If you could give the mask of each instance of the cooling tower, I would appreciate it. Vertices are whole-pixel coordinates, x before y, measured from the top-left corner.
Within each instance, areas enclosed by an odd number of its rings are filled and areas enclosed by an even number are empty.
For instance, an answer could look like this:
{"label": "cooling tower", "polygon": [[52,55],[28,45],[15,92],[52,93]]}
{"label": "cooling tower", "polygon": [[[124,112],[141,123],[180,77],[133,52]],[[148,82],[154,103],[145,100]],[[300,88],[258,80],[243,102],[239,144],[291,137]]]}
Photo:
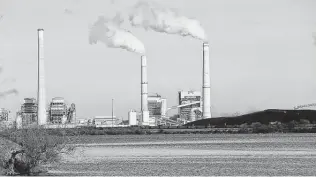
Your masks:
{"label": "cooling tower", "polygon": [[148,86],[147,77],[147,67],[146,56],[141,56],[141,107],[142,121],[142,125],[149,125],[149,119],[148,102],[148,95],[147,84]]}
{"label": "cooling tower", "polygon": [[38,106],[37,111],[38,125],[45,125],[47,122],[46,105],[45,80],[44,71],[45,73],[44,64],[44,53],[43,36],[44,30],[42,29],[38,29],[38,83],[37,98],[37,102]]}
{"label": "cooling tower", "polygon": [[209,44],[207,43],[203,43],[203,81],[202,96],[203,100],[202,105],[203,119],[207,118],[211,118],[211,109],[210,92],[210,73],[209,75],[210,70],[209,51]]}

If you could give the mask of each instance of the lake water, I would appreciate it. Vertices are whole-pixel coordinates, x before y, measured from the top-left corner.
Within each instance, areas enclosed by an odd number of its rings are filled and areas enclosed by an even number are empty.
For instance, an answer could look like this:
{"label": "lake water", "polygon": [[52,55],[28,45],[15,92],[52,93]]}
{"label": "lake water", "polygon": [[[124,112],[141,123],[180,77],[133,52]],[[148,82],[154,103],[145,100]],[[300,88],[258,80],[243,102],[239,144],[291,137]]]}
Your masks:
{"label": "lake water", "polygon": [[76,151],[70,155],[66,155],[62,158],[61,163],[49,166],[50,173],[56,175],[89,175],[110,176],[114,175],[119,176],[150,176],[171,175],[190,176],[197,175],[201,176],[238,175],[244,176],[259,175],[277,175],[282,176],[289,175],[293,176],[304,175],[316,175],[316,134],[266,134],[262,135],[258,134],[245,135],[225,134],[190,134],[186,135],[137,135],[105,136],[87,136],[74,140],[77,145]]}

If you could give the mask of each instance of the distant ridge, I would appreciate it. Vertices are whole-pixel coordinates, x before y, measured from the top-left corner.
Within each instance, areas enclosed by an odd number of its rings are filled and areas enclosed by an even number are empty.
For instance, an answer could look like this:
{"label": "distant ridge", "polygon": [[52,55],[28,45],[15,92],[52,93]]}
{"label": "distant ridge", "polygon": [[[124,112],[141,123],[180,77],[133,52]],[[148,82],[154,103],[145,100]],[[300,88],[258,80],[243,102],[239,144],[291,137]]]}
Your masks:
{"label": "distant ridge", "polygon": [[198,120],[187,124],[185,125],[189,126],[193,125],[198,126],[209,126],[207,125],[215,126],[234,125],[240,125],[246,123],[250,124],[254,122],[259,122],[263,124],[268,124],[271,122],[275,122],[277,121],[283,123],[287,123],[294,120],[295,121],[299,122],[301,120],[299,119],[304,119],[308,120],[312,123],[316,123],[316,110],[307,110],[309,109],[301,110],[291,110],[271,109],[267,109],[267,110],[255,112],[247,114],[237,116],[227,117],[221,117]]}

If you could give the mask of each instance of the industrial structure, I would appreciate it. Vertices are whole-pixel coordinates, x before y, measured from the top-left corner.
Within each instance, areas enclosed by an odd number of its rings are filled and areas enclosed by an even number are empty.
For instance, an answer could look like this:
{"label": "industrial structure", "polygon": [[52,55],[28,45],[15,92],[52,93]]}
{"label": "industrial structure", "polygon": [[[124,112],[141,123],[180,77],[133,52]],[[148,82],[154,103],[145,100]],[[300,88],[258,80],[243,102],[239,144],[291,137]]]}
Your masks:
{"label": "industrial structure", "polygon": [[74,123],[76,123],[77,122],[76,117],[76,107],[74,103],[72,103],[68,109],[67,112],[67,122]]}
{"label": "industrial structure", "polygon": [[203,77],[202,98],[202,109],[203,119],[210,118],[211,118],[211,102],[210,93],[211,95],[210,88],[210,72],[209,49],[209,44],[207,43],[203,43]]}
{"label": "industrial structure", "polygon": [[53,98],[49,106],[48,110],[49,122],[47,123],[52,124],[67,124],[74,123],[76,122],[75,117],[76,119],[76,110],[75,105],[73,102],[69,108],[67,108],[67,104],[65,102],[64,98],[60,97],[56,97],[54,98]]}
{"label": "industrial structure", "polygon": [[147,101],[148,99],[148,105],[149,117],[154,118],[160,118],[165,116],[166,115],[167,105],[167,100],[164,98],[163,98],[158,94],[154,95],[149,95]]}
{"label": "industrial structure", "polygon": [[96,125],[98,127],[114,127],[118,125],[120,120],[115,116],[96,116],[93,118],[93,122],[92,124]]}
{"label": "industrial structure", "polygon": [[[65,102],[64,98],[60,97],[56,97],[55,99],[54,97],[48,107],[47,111],[45,114],[46,117],[48,117],[48,121],[40,125],[44,125],[44,127],[48,127],[49,129],[49,125],[66,124],[75,123],[76,115],[76,110],[75,105],[73,102],[69,108],[67,108],[67,104]],[[38,103],[36,99],[34,98],[25,98],[24,101],[21,106],[21,109],[17,111],[16,120],[16,122],[20,124],[19,126],[22,127],[29,127],[27,126],[38,124]],[[46,106],[45,109],[46,111]]]}
{"label": "industrial structure", "polygon": [[19,113],[18,112],[18,116],[20,116],[21,120],[21,126],[27,126],[32,124],[36,124],[38,121],[38,106],[37,102],[35,98],[25,98],[23,104],[21,105],[21,109]]}
{"label": "industrial structure", "polygon": [[[17,118],[21,118],[22,125],[32,124],[36,121],[38,125],[53,124],[63,124],[76,123],[76,111],[75,104],[72,104],[68,109],[63,98],[59,97],[53,98],[47,111],[46,108],[45,74],[44,57],[44,29],[37,29],[38,39],[38,57],[37,100],[27,98],[22,105],[21,110],[18,114]],[[179,97],[179,104],[178,106],[180,119],[187,121],[192,121],[202,119],[211,118],[210,72],[209,45],[208,43],[203,43],[203,63],[202,86],[202,92],[192,91],[186,92],[182,91],[178,93]],[[143,55],[141,58],[141,108],[140,113],[132,110],[128,113],[130,125],[157,125],[164,123],[176,124],[175,120],[169,120],[166,114],[168,110],[175,108],[176,107],[167,108],[167,100],[159,95],[153,96],[148,96],[147,64],[147,58]],[[97,116],[92,120],[97,124],[106,125],[110,124],[113,125],[117,124],[117,118],[114,118],[113,113],[113,99],[112,102],[112,117],[102,116]],[[4,114],[0,111],[0,120],[4,119]],[[137,119],[139,115],[141,119]]]}
{"label": "industrial structure", "polygon": [[67,106],[66,106],[64,98],[60,97],[57,97],[53,98],[48,109],[49,115],[49,123],[54,124],[65,124],[67,120]]}
{"label": "industrial structure", "polygon": [[128,113],[128,122],[129,126],[134,126],[138,125],[137,116],[137,112],[134,110],[130,110]]}
{"label": "industrial structure", "polygon": [[[178,102],[179,106],[175,106],[178,108],[178,113],[180,117],[180,119],[188,121],[193,121],[199,119],[201,119],[201,114],[198,113],[199,109],[201,106],[201,92],[197,91],[179,91],[178,94]],[[192,117],[193,115],[194,117],[194,118]]]}
{"label": "industrial structure", "polygon": [[149,119],[148,102],[148,92],[147,88],[148,84],[147,77],[147,63],[146,56],[141,56],[141,111],[142,119],[141,124],[144,125],[149,125]]}
{"label": "industrial structure", "polygon": [[4,108],[1,108],[0,111],[0,122],[3,121],[8,121],[9,119],[9,115],[10,111]]}
{"label": "industrial structure", "polygon": [[45,125],[47,122],[46,101],[45,80],[45,76],[44,71],[45,73],[44,56],[44,38],[43,33],[44,35],[44,30],[42,29],[38,29],[38,82],[37,101],[38,108],[37,110],[38,120],[37,118],[38,124],[39,125]]}

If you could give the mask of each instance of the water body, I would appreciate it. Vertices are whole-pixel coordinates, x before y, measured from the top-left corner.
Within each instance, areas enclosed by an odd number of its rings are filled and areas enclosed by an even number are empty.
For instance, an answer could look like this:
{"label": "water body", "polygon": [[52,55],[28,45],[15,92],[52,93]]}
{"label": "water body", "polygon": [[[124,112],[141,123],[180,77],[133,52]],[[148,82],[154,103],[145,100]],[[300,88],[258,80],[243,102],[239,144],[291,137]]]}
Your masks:
{"label": "water body", "polygon": [[289,175],[293,176],[304,175],[316,175],[316,134],[264,134],[266,135],[255,134],[248,135],[202,134],[198,135],[190,134],[188,135],[141,135],[107,136],[87,136],[76,140],[77,147],[74,153],[63,157],[61,163],[53,165],[49,167],[50,173],[56,175],[91,175],[110,176],[114,175],[123,176],[155,176],[166,175],[189,176],[198,175],[202,176],[223,175],[245,175],[249,176],[254,175],[275,175],[282,176]]}

